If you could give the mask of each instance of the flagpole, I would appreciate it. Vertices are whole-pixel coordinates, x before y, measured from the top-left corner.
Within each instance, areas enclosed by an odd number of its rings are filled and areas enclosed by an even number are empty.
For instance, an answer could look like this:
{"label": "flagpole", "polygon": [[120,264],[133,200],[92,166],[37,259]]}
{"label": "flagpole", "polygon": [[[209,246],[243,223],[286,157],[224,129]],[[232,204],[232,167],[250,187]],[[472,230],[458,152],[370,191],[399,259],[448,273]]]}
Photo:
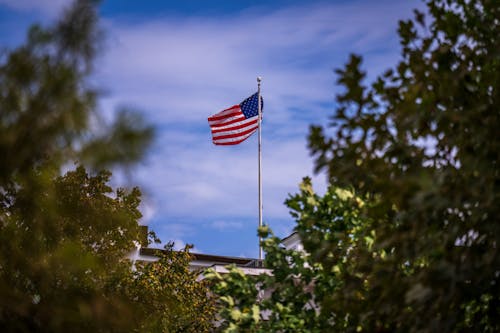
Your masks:
{"label": "flagpole", "polygon": [[[261,146],[262,142],[261,137],[261,122],[262,118],[261,101],[261,91],[260,93],[261,86],[261,82],[262,78],[257,76],[258,90],[258,181],[259,191],[258,195],[259,195],[258,201],[259,209],[259,228],[262,227],[262,160],[262,151]],[[262,260],[262,253],[261,238],[259,235],[259,260]]]}

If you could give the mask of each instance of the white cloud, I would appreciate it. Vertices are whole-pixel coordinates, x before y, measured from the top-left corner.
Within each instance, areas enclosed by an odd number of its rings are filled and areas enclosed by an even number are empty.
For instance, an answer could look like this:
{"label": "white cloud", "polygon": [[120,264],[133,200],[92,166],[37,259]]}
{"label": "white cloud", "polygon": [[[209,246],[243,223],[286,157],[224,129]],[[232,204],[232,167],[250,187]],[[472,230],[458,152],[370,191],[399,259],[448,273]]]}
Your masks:
{"label": "white cloud", "polygon": [[274,111],[280,120],[290,120],[288,109],[291,102],[299,108],[323,101],[332,101],[333,76],[330,70],[345,61],[349,51],[366,52],[383,49],[387,38],[396,29],[397,7],[407,8],[405,5],[393,4],[391,11],[382,5],[365,6],[362,11],[355,5],[338,5],[304,6],[262,13],[247,13],[220,20],[193,17],[182,20],[170,17],[159,20],[142,22],[109,21],[109,49],[102,65],[102,75],[106,77],[115,94],[119,94],[126,98],[120,100],[154,111],[155,120],[169,123],[183,121],[191,122],[207,116],[207,110],[216,111],[227,106],[220,101],[236,103],[255,88],[255,76],[264,76],[263,87],[264,95],[277,107]]}
{"label": "white cloud", "polygon": [[139,209],[142,213],[142,217],[140,223],[143,225],[148,225],[153,217],[155,216],[157,212],[157,208],[154,203],[154,201],[148,198],[143,196],[141,202]]}
{"label": "white cloud", "polygon": [[[182,240],[180,239],[176,239],[172,241],[174,242],[174,247],[173,249],[177,251],[181,251],[184,250],[187,244]],[[195,246],[189,250],[189,252],[194,253],[203,253],[200,249]],[[192,245],[194,244],[189,244]]]}
{"label": "white cloud", "polygon": [[[398,19],[409,16],[413,7],[420,6],[416,1],[381,0],[376,2],[355,0],[348,2],[314,2],[274,9],[263,6],[224,16],[174,16],[167,14],[128,20],[123,16],[118,19],[104,18],[107,46],[97,65],[98,72],[94,80],[109,93],[99,102],[107,121],[111,117],[113,109],[121,105],[139,107],[160,132],[152,156],[133,174],[147,195],[141,207],[144,223],[151,224],[161,220],[163,224],[151,226],[165,242],[173,238],[180,244],[208,230],[238,230],[240,221],[254,219],[257,214],[257,180],[256,137],[235,147],[216,147],[212,145],[206,117],[242,100],[256,90],[256,75],[263,76],[262,92],[265,100],[263,134],[264,220],[270,223],[280,235],[291,231],[292,222],[283,203],[289,193],[295,193],[302,176],[311,175],[313,164],[305,145],[309,123],[326,124],[334,109],[335,79],[331,69],[343,66],[350,52],[365,54],[365,67],[372,78],[394,63],[398,56],[395,34]],[[0,0],[0,4],[29,17],[53,18],[70,0]],[[9,18],[4,25],[12,31],[20,31],[17,21]],[[324,176],[320,175],[313,180],[320,191],[325,187]]]}
{"label": "white cloud", "polygon": [[[157,216],[174,217],[187,216],[198,219],[213,216],[230,218],[256,215],[257,204],[257,155],[255,137],[237,147],[213,147],[208,139],[201,139],[196,143],[186,145],[179,143],[176,149],[172,148],[168,152],[162,151],[152,158],[148,167],[138,171],[138,177],[155,195],[158,205]],[[263,150],[263,189],[264,217],[269,218],[288,218],[288,210],[283,204],[289,193],[295,193],[303,176],[312,175],[312,162],[306,150],[304,138],[300,137],[292,140],[265,140]],[[324,186],[323,176],[317,176],[316,183],[320,189]]]}
{"label": "white cloud", "polygon": [[[257,216],[257,161],[255,136],[237,147],[216,147],[212,145],[206,117],[242,100],[256,90],[256,75],[263,76],[262,92],[265,100],[263,134],[263,178],[264,220],[273,225],[273,220],[279,233],[290,232],[292,224],[288,210],[283,204],[289,193],[296,193],[301,177],[312,174],[312,160],[306,148],[306,135],[310,123],[325,124],[334,109],[335,79],[331,69],[343,66],[350,52],[370,54],[365,65],[372,77],[385,69],[398,56],[395,35],[397,19],[410,13],[413,4],[405,2],[382,1],[361,3],[306,5],[267,11],[251,10],[224,18],[190,17],[181,18],[165,16],[160,19],[142,21],[107,20],[108,48],[99,66],[98,80],[111,94],[101,105],[107,110],[116,105],[116,101],[141,108],[160,131],[154,152],[145,166],[138,168],[136,178],[154,198],[155,209],[148,219],[166,224],[152,226],[163,239],[192,239],[193,235],[202,233],[199,227],[215,229],[239,227],[238,220]],[[313,180],[320,192],[326,187],[324,176],[320,175]]]}
{"label": "white cloud", "polygon": [[230,229],[240,229],[244,226],[243,222],[239,221],[229,221],[221,220],[217,220],[211,223],[211,227],[216,229],[218,230],[222,230],[222,231]]}

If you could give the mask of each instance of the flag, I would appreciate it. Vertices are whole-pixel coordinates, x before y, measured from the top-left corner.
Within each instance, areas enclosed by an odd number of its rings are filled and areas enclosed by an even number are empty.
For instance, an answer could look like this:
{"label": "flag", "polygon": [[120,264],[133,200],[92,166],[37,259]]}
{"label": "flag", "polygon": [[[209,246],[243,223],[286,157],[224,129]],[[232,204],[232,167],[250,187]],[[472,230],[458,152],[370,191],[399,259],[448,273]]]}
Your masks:
{"label": "flag", "polygon": [[[258,128],[258,93],[256,93],[249,97],[239,104],[224,110],[208,118],[208,122],[210,126],[212,134],[212,140],[215,145],[235,145],[240,143],[253,134]],[[263,101],[261,96],[261,112],[263,108]]]}

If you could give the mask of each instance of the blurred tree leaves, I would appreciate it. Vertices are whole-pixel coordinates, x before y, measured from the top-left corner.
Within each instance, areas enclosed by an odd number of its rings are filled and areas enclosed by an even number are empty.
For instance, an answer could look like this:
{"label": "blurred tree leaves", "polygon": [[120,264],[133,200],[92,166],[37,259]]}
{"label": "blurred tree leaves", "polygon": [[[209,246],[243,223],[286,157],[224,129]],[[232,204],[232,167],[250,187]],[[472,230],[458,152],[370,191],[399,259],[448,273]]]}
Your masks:
{"label": "blurred tree leaves", "polygon": [[[345,287],[342,292],[346,296],[341,303],[344,310],[361,317],[360,328],[369,331],[498,331],[500,307],[500,258],[498,251],[500,232],[498,220],[500,192],[499,185],[500,141],[496,132],[499,125],[500,44],[497,37],[500,32],[500,7],[498,1],[436,1],[428,1],[429,22],[423,13],[415,12],[415,20],[399,22],[403,60],[368,87],[364,87],[360,58],[353,55],[344,69],[338,71],[338,83],[346,89],[337,97],[338,109],[333,116],[330,130],[315,126],[310,129],[309,144],[318,171],[326,171],[332,184],[349,185],[359,194],[373,196],[377,200],[362,213],[372,221],[373,232],[377,235],[372,248],[386,252],[385,264],[372,259],[369,252],[358,256],[357,261],[367,267],[364,276],[376,277],[368,280],[369,292],[360,300],[356,298],[359,288]],[[332,295],[331,303],[339,302],[337,296]],[[318,250],[305,246],[312,254]]]}
{"label": "blurred tree leaves", "polygon": [[56,26],[45,28],[36,25],[30,29],[26,43],[4,55],[0,63],[0,103],[1,107],[0,120],[0,155],[2,159],[0,166],[0,185],[5,185],[17,176],[22,177],[35,166],[51,164],[55,170],[65,163],[77,160],[92,167],[98,168],[129,164],[142,158],[146,152],[154,133],[153,128],[146,124],[137,113],[124,110],[118,114],[114,123],[106,125],[96,111],[98,90],[90,84],[89,76],[92,72],[93,60],[101,44],[99,37],[101,33],[98,27],[96,10],[93,1],[77,1],[72,7],[68,8]]}
{"label": "blurred tree leaves", "polygon": [[141,215],[137,208],[140,202],[140,191],[136,188],[130,191],[118,190],[114,193],[108,184],[110,172],[103,172],[91,177],[82,166],[55,179],[34,170],[32,177],[39,180],[36,195],[21,185],[12,196],[12,204],[2,209],[0,291],[0,325],[4,331],[87,331],[128,330],[128,323],[121,318],[123,311],[133,311],[128,299],[119,294],[110,292],[109,283],[117,276],[130,274],[130,264],[126,257],[133,247],[133,239],[139,239],[140,230],[137,221]]}
{"label": "blurred tree leaves", "polygon": [[31,28],[24,44],[0,56],[0,332],[64,332],[203,331],[212,320],[206,286],[196,281],[197,275],[188,271],[188,254],[170,252],[152,266],[138,265],[134,272],[127,256],[142,237],[139,224],[141,192],[138,188],[113,190],[109,184],[111,172],[95,170],[133,165],[143,157],[154,134],[153,128],[146,123],[138,113],[125,110],[118,112],[113,123],[105,123],[97,111],[98,90],[90,84],[94,58],[102,46],[95,0],[77,0],[53,26],[43,27],[36,25]]}
{"label": "blurred tree leaves", "polygon": [[[300,193],[290,197],[287,203],[297,221],[296,229],[302,239],[306,253],[302,254],[280,248],[278,239],[271,236],[263,241],[267,266],[276,273],[272,276],[238,278],[235,272],[225,276],[213,275],[224,307],[221,313],[226,321],[225,331],[333,332],[500,332],[500,222],[500,142],[498,138],[500,94],[500,7],[498,1],[490,0],[453,1],[429,0],[427,13],[415,12],[415,19],[400,22],[399,30],[402,52],[402,60],[367,86],[360,56],[352,55],[343,69],[337,70],[338,82],[344,89],[337,96],[337,106],[328,127],[311,126],[308,143],[317,171],[327,173],[331,186],[324,196],[316,196],[308,179],[301,185]],[[251,314],[256,303],[260,318],[257,322]],[[259,289],[268,291],[268,298],[259,299]],[[317,312],[308,311],[308,302],[312,302]],[[233,311],[246,315],[232,316]],[[269,230],[261,230],[265,237]]]}

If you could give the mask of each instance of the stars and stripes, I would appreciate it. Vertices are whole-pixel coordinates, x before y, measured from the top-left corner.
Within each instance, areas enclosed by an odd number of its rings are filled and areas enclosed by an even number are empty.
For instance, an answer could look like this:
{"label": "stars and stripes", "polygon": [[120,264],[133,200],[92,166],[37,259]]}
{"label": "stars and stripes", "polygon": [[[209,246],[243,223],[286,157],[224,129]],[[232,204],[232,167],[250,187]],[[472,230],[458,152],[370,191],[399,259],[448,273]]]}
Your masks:
{"label": "stars and stripes", "polygon": [[[240,143],[253,134],[258,128],[258,93],[256,93],[237,105],[235,105],[216,114],[208,118],[208,120],[211,130],[213,143],[216,145],[235,145]],[[261,96],[261,112],[263,108],[263,100]]]}

